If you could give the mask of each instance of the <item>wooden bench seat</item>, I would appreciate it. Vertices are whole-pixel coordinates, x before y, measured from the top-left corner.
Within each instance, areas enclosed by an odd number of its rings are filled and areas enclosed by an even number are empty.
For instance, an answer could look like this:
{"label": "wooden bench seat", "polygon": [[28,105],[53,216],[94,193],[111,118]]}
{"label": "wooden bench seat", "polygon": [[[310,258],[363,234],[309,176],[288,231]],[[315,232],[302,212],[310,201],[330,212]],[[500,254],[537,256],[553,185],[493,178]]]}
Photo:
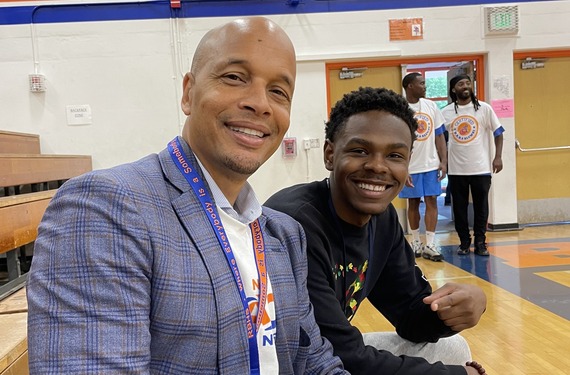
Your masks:
{"label": "wooden bench seat", "polygon": [[37,230],[46,208],[54,194],[58,191],[54,189],[40,192],[0,197],[0,220],[3,224],[0,227],[0,255],[5,253],[8,276],[8,282],[0,286],[0,301],[5,295],[10,295],[13,291],[21,288],[24,284],[26,279],[26,274],[22,275],[20,261],[20,255],[26,253],[26,247],[32,248],[32,243],[37,239]]}
{"label": "wooden bench seat", "polygon": [[0,375],[25,375],[29,374],[28,366],[27,343],[27,328],[26,324],[27,318],[27,308],[26,291],[23,287],[19,291],[0,301],[0,333]]}
{"label": "wooden bench seat", "polygon": [[0,315],[0,332],[3,332],[0,336],[0,375],[25,375],[29,374],[28,363],[27,340],[27,311],[20,313],[16,313]]}
{"label": "wooden bench seat", "polygon": [[41,154],[40,147],[39,135],[33,134],[14,132],[0,130],[0,153],[7,154],[7,153],[26,154]]}
{"label": "wooden bench seat", "polygon": [[57,190],[48,190],[39,192],[23,194],[11,196],[0,197],[0,222],[4,223],[0,227],[0,253],[6,252],[35,241],[37,234],[37,229],[45,210],[51,199]]}
{"label": "wooden bench seat", "polygon": [[27,304],[26,289],[22,288],[12,294],[4,299],[0,300],[0,317],[3,315],[10,314],[19,313],[28,311]]}
{"label": "wooden bench seat", "polygon": [[80,175],[92,170],[92,160],[91,156],[79,155],[56,155],[22,154],[0,154],[0,187],[7,187],[45,182],[64,180]]}

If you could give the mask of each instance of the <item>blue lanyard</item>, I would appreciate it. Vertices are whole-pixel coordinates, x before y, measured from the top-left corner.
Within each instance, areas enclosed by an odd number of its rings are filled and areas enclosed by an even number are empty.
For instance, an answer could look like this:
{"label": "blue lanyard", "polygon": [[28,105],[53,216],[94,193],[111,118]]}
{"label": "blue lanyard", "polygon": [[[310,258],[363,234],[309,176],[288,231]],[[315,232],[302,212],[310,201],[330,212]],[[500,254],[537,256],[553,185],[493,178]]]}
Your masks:
{"label": "blue lanyard", "polygon": [[[248,304],[242,279],[237,264],[236,260],[215,205],[208,192],[201,178],[188,162],[185,154],[177,138],[168,143],[168,150],[175,164],[191,186],[195,194],[198,198],[207,216],[225,255],[237,285],[244,309],[245,314],[247,334],[249,343],[250,365],[251,375],[260,375],[259,356],[257,342],[257,329],[261,323],[265,302],[266,288],[260,288],[260,294],[257,321],[257,328],[254,324]],[[263,255],[260,260],[259,255],[264,254],[264,245],[261,232],[257,219],[252,225],[252,229],[254,229],[254,243],[256,259],[256,264],[258,267],[258,275],[260,267],[266,280],[267,274],[265,270],[265,259]]]}

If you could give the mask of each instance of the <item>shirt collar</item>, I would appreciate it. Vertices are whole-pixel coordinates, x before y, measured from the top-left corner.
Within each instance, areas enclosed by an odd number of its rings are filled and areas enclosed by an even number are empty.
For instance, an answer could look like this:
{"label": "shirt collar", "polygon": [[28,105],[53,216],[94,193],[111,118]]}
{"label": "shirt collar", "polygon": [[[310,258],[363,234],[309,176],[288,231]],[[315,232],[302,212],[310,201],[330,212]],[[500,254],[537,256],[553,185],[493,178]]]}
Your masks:
{"label": "shirt collar", "polygon": [[246,181],[236,200],[234,206],[232,206],[204,166],[200,161],[197,155],[195,154],[199,166],[209,186],[212,193],[212,197],[216,203],[216,205],[233,218],[245,224],[249,224],[261,216],[262,210],[261,206],[250,184]]}

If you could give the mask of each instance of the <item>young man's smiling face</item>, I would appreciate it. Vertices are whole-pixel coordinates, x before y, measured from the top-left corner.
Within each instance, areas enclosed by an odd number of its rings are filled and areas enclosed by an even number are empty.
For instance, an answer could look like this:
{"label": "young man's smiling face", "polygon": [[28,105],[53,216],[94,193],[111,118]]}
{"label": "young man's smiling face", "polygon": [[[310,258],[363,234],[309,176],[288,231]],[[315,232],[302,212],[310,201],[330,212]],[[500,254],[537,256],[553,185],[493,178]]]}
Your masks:
{"label": "young man's smiling face", "polygon": [[348,120],[344,128],[340,129],[333,142],[327,140],[324,151],[325,163],[326,167],[330,172],[331,193],[335,209],[340,218],[349,223],[359,226],[365,225],[373,214],[377,214],[385,211],[391,202],[398,194],[404,186],[408,173],[408,166],[411,153],[412,139],[411,131],[407,124],[400,118],[385,111],[373,110],[352,115]]}

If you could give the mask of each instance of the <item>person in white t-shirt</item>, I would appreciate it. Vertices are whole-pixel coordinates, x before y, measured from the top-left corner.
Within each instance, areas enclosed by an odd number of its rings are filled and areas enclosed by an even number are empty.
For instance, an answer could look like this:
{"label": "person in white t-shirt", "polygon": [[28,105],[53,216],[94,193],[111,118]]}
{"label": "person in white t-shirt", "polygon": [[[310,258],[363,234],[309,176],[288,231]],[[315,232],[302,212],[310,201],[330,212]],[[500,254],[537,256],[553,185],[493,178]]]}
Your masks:
{"label": "person in white t-shirt", "polygon": [[[466,255],[470,253],[471,239],[468,220],[469,190],[471,191],[474,213],[474,223],[473,228],[475,244],[474,254],[485,256],[489,255],[486,243],[486,230],[489,211],[488,204],[488,193],[490,189],[492,173],[498,173],[503,169],[502,154],[504,129],[490,105],[477,99],[473,91],[471,79],[468,75],[460,74],[450,79],[449,94],[452,102],[442,110],[449,133],[448,150],[448,177],[452,187],[451,196],[456,230],[460,240],[460,245],[457,251],[458,255]],[[494,139],[494,157],[492,157],[491,134]]]}
{"label": "person in white t-shirt", "polygon": [[[433,101],[425,99],[426,90],[424,77],[419,73],[414,72],[406,75],[403,79],[402,83],[409,106],[414,112],[414,117],[418,124],[409,167],[409,175],[405,186],[398,197],[408,200],[407,214],[412,236],[411,245],[416,257],[421,257],[435,261],[443,261],[443,256],[440,252],[435,242],[435,233],[438,215],[437,198],[441,193],[441,181],[447,174],[447,153],[444,135],[445,123],[442,113]],[[420,212],[419,208],[422,197],[426,205],[424,221],[426,229],[424,246],[420,239]]]}

